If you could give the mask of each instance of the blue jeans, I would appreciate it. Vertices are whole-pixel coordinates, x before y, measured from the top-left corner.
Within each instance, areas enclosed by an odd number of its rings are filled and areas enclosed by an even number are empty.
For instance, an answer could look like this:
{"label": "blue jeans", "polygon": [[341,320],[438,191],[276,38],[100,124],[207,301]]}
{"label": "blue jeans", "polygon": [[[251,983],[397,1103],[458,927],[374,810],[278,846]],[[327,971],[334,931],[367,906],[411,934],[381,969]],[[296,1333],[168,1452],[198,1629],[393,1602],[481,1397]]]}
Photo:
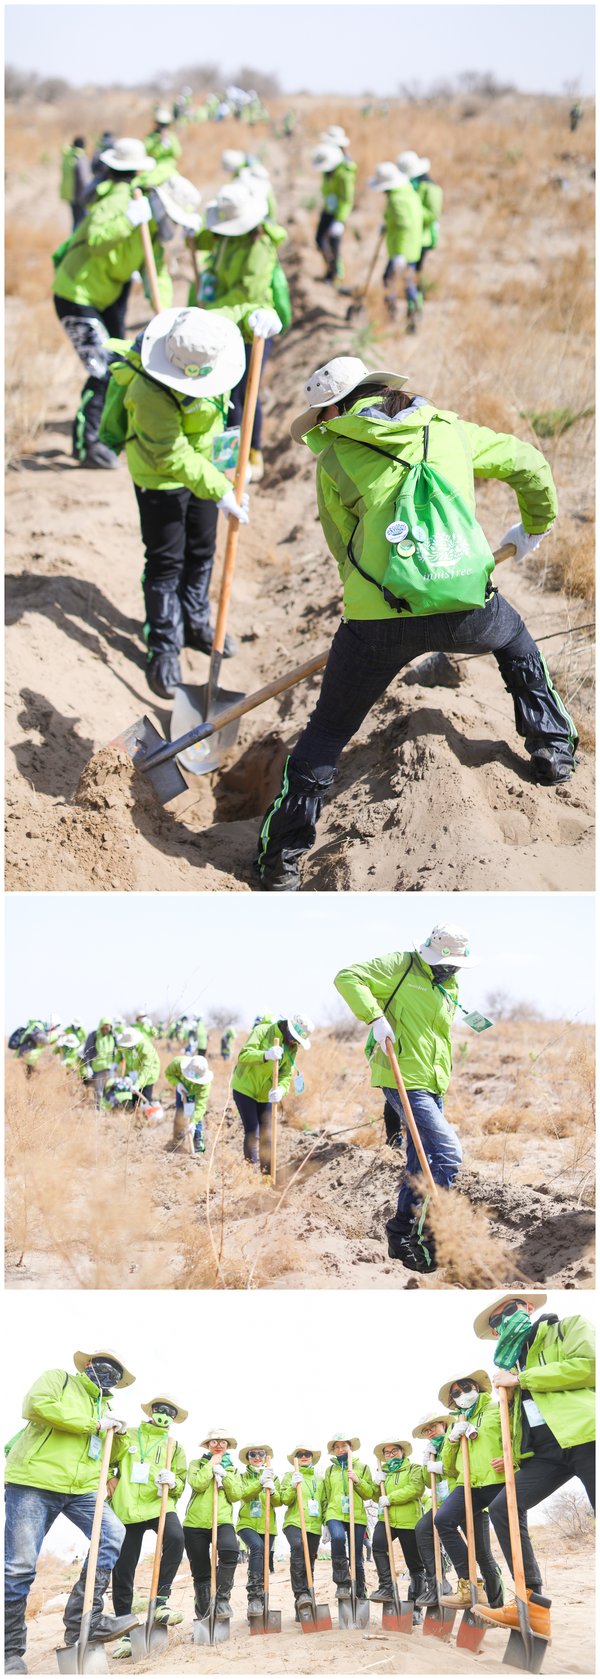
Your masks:
{"label": "blue jeans", "polygon": [[[27,1598],[35,1577],[38,1558],[44,1539],[58,1516],[63,1513],[89,1539],[91,1535],[95,1505],[95,1494],[59,1494],[44,1489],[8,1483],[5,1489],[6,1524],[5,1533],[5,1599],[8,1631],[10,1625],[11,1653],[21,1653],[25,1648],[24,1612]],[[125,1533],[125,1526],[106,1505],[103,1512],[97,1570],[98,1577],[108,1576],[119,1556]],[[14,1614],[9,1618],[10,1607],[22,1609],[23,1619],[18,1625]],[[80,1578],[84,1580],[87,1570],[87,1557]]]}
{"label": "blue jeans", "polygon": [[[434,1181],[445,1188],[449,1188],[456,1178],[463,1158],[461,1145],[457,1133],[445,1118],[442,1097],[425,1090],[408,1091],[412,1110]],[[410,1132],[406,1126],[407,1136],[406,1171],[400,1187],[395,1217],[387,1222],[388,1234],[404,1236],[412,1226],[415,1192],[408,1180],[420,1173],[420,1166]],[[386,1101],[407,1125],[400,1098],[395,1087],[383,1091]]]}
{"label": "blue jeans", "polygon": [[[334,1583],[339,1584],[347,1583],[349,1579],[348,1564],[350,1523],[337,1519],[328,1519],[327,1524],[331,1540],[332,1567]],[[357,1587],[360,1595],[365,1595],[365,1577],[363,1555],[363,1545],[366,1528],[364,1523],[354,1523],[356,1555],[356,1571]]]}
{"label": "blue jeans", "polygon": [[[247,1527],[236,1530],[239,1536],[247,1546],[249,1553],[248,1588],[250,1590],[251,1581],[255,1581],[262,1587],[264,1571],[264,1535],[253,1528]],[[274,1545],[275,1535],[271,1535],[269,1543],[270,1562],[271,1562]]]}

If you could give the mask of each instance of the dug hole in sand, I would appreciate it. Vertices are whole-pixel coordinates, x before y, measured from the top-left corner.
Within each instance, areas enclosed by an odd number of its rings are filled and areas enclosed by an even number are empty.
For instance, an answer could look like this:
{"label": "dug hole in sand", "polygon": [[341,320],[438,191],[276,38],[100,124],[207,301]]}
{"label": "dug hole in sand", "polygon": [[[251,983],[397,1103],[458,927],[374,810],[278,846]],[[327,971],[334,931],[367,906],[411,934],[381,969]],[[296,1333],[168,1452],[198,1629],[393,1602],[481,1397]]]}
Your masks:
{"label": "dug hole in sand", "polygon": [[[293,295],[294,325],[275,348],[266,374],[265,479],[251,493],[251,525],[241,533],[230,626],[240,645],[237,657],[223,665],[222,684],[251,692],[329,645],[341,613],[338,575],[317,522],[313,457],[288,437],[308,373],[337,353],[361,354],[368,364],[407,370],[416,389],[470,419],[540,441],[526,416],[571,401],[578,418],[564,434],[541,441],[556,475],[561,510],[555,533],[527,567],[504,563],[497,581],[537,637],[555,636],[543,647],[558,685],[584,728],[579,768],[568,785],[548,790],[535,785],[514,726],[513,707],[492,658],[415,664],[377,704],[342,757],[334,796],[327,801],[302,883],[307,890],[588,889],[593,885],[593,813],[589,645],[562,632],[591,619],[581,579],[570,596],[552,586],[558,555],[565,576],[591,543],[591,423],[582,404],[588,274],[587,246],[581,246],[569,319],[559,313],[553,282],[566,261],[573,287],[573,227],[589,238],[592,192],[586,134],[570,156],[570,195],[557,193],[551,168],[564,150],[561,103],[504,98],[476,112],[469,124],[469,170],[465,170],[460,108],[427,112],[428,132],[448,192],[442,246],[430,261],[432,291],[416,341],[386,321],[377,281],[368,319],[346,325],[347,299],[320,284],[321,260],[313,245],[318,184],[307,159],[323,121],[322,101],[301,100],[302,132],[290,143],[267,137],[264,151],[289,237],[282,252]],[[8,721],[7,880],[11,890],[253,890],[258,823],[279,783],[282,762],[314,703],[320,676],[243,718],[236,748],[220,775],[200,779],[166,811],[108,743],[145,711],[166,734],[170,708],[154,701],[145,684],[140,576],[143,557],[134,494],[125,463],[111,473],[83,471],[70,459],[70,426],[80,386],[80,368],[52,313],[47,255],[65,231],[60,210],[51,208],[45,167],[22,156],[18,114],[9,132],[8,223],[16,239],[22,226],[24,185],[43,209],[27,266],[9,286],[8,321],[16,342],[27,320],[39,325],[42,365],[20,365],[8,400],[30,415],[12,459],[7,498]],[[390,148],[386,121],[361,122],[358,106],[332,104],[355,135],[360,187],[345,252],[348,285],[362,282],[382,207],[365,185],[372,164]],[[235,125],[220,124],[217,136],[185,130],[184,167],[207,194],[219,184],[219,151],[235,139]],[[504,486],[486,482],[478,491],[478,510],[492,546],[517,515],[515,498]],[[523,166],[505,164],[516,123],[528,137]],[[207,659],[187,652],[182,659],[186,680],[206,682]],[[175,301],[187,302],[187,255],[178,250]],[[148,318],[147,304],[134,288],[128,317],[132,331]],[[116,127],[124,104],[136,130],[135,96],[113,95]],[[216,600],[225,537],[221,529],[213,585]],[[41,125],[59,120],[46,110]]]}

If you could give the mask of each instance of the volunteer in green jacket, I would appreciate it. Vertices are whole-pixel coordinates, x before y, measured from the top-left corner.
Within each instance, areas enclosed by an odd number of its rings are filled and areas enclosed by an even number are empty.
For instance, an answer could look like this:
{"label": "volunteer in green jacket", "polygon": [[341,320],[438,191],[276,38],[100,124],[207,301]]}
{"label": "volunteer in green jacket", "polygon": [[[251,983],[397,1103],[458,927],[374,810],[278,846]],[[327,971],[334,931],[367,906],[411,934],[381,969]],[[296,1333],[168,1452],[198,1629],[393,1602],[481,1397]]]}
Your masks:
{"label": "volunteer in green jacket", "polygon": [[293,1471],[285,1475],[281,1483],[281,1502],[287,1508],[282,1529],[290,1547],[290,1579],[295,1602],[297,1620],[300,1608],[312,1604],[305,1563],[299,1506],[299,1488],[304,1515],[312,1577],[318,1552],[326,1505],[325,1485],[323,1478],[315,1473],[322,1454],[313,1448],[299,1446],[287,1457]]}
{"label": "volunteer in green jacket", "polygon": [[224,1031],[221,1037],[220,1048],[221,1058],[225,1061],[229,1060],[231,1056],[232,1047],[235,1040],[236,1032],[234,1026],[229,1026]]}
{"label": "volunteer in green jacket", "polygon": [[274,1510],[282,1504],[280,1484],[272,1469],[271,1463],[273,1452],[269,1445],[249,1445],[240,1450],[239,1457],[244,1466],[241,1482],[240,1506],[236,1530],[248,1550],[248,1575],[247,1579],[248,1617],[262,1614],[264,1607],[264,1566],[265,1552],[266,1490],[270,1491],[269,1560],[271,1568],[277,1527]]}
{"label": "volunteer in green jacket", "polygon": [[85,1041],[81,1063],[82,1077],[91,1081],[95,1092],[97,1106],[100,1103],[107,1079],[115,1069],[118,1057],[116,1038],[111,1019],[105,1016],[100,1019],[98,1028],[90,1033]]}
{"label": "volunteer in green jacket", "polygon": [[[527,1530],[527,1513],[575,1476],[581,1481],[591,1505],[595,1510],[595,1333],[591,1324],[578,1314],[559,1319],[555,1313],[538,1313],[547,1300],[546,1294],[514,1290],[487,1306],[476,1318],[474,1328],[479,1338],[495,1341],[493,1387],[507,1389],[512,1402],[512,1423],[515,1459],[518,1465],[515,1481],[522,1542],[524,1569],[532,1630],[550,1637],[550,1602],[543,1594],[542,1576]],[[513,1569],[505,1491],[499,1491],[489,1506],[490,1518],[509,1568]],[[485,1621],[503,1627],[519,1627],[518,1610],[514,1599],[500,1610],[485,1610]]]}
{"label": "volunteer in green jacket", "polygon": [[61,165],[60,198],[69,204],[72,215],[73,230],[77,227],[86,213],[86,194],[90,182],[91,172],[90,164],[86,154],[86,142],[84,137],[76,136],[71,145],[63,146]]}
{"label": "volunteer in green jacket", "polygon": [[[461,1437],[466,1436],[468,1445],[474,1521],[480,1512],[487,1510],[504,1480],[504,1468],[499,1405],[492,1399],[492,1383],[486,1371],[479,1369],[452,1377],[440,1388],[439,1399],[444,1408],[450,1406],[457,1414],[447,1432],[442,1449],[441,1459],[444,1477],[455,1482],[454,1489],[439,1507],[435,1522],[443,1547],[455,1567],[458,1578],[458,1589],[447,1597],[448,1606],[468,1608],[471,1602],[465,1529],[464,1471],[462,1456]],[[494,1563],[487,1584],[495,1602],[502,1588],[499,1571]],[[486,1603],[483,1580],[477,1575],[477,1603]],[[526,1535],[526,1519],[520,1525]]]}
{"label": "volunteer in green jacket", "polygon": [[[210,655],[213,641],[209,596],[219,512],[248,524],[248,496],[244,493],[239,505],[225,469],[235,463],[238,438],[229,425],[230,394],[245,372],[244,341],[236,323],[224,313],[192,307],[161,311],[133,344],[114,344],[110,366],[111,386],[103,419],[102,436],[117,447],[124,445],[136,496],[146,557],[143,579],[146,619],[144,634],[147,647],[146,677],[153,694],[171,699],[182,677],[178,653],[185,646]],[[280,324],[273,311],[238,310],[252,333],[263,337]],[[224,657],[235,652],[235,642],[225,637]]]}
{"label": "volunteer in green jacket", "polygon": [[[458,1414],[455,1407],[452,1413],[441,1412],[428,1414],[413,1432],[413,1438],[426,1441],[423,1458],[426,1481],[429,1485],[432,1472],[436,1475],[438,1508],[454,1489],[457,1483],[456,1476],[445,1476],[441,1457],[447,1431],[454,1423]],[[476,1557],[485,1586],[488,1603],[494,1606],[502,1605],[504,1595],[502,1578],[491,1548],[490,1523],[488,1510],[476,1510],[474,1514],[474,1532]],[[432,1509],[429,1504],[415,1530],[417,1542],[425,1571],[425,1586],[417,1602],[420,1609],[437,1605],[438,1596],[435,1572],[435,1558]],[[442,1595],[449,1595],[452,1589],[447,1577],[442,1575]]]}
{"label": "volunteer in green jacket", "polygon": [[122,1053],[125,1074],[135,1074],[137,1085],[148,1104],[153,1101],[154,1084],[160,1076],[160,1057],[152,1042],[144,1032],[133,1028],[127,1028],[117,1036],[117,1047]]}
{"label": "volunteer in green jacket", "polygon": [[316,232],[315,241],[325,261],[325,281],[332,283],[344,273],[341,258],[341,243],[347,221],[354,203],[356,164],[348,159],[340,145],[328,140],[320,143],[311,156],[312,166],[322,174],[322,193],[323,205]]}
{"label": "volunteer in green jacket", "polygon": [[410,1576],[408,1599],[416,1605],[420,1597],[424,1584],[423,1566],[415,1531],[422,1513],[421,1501],[427,1485],[424,1468],[411,1462],[411,1441],[393,1439],[375,1446],[374,1453],[379,1466],[373,1476],[374,1485],[379,1488],[379,1512],[372,1539],[373,1555],[378,1577],[378,1588],[369,1595],[372,1602],[387,1602],[393,1598],[393,1586],[386,1531],[382,1514],[384,1507],[388,1509],[392,1540],[398,1539]]}
{"label": "volunteer in green jacket", "polygon": [[277,205],[268,170],[254,154],[249,154],[233,148],[227,148],[223,151],[221,162],[223,169],[235,179],[240,180],[248,187],[255,187],[267,197],[269,221],[274,224],[277,220]]}
{"label": "volunteer in green jacket", "polygon": [[[452,1028],[459,996],[457,973],[478,964],[465,932],[452,924],[438,924],[420,947],[410,952],[396,952],[342,969],[335,977],[334,985],[356,1017],[371,1027],[365,1050],[370,1063],[372,1087],[383,1090],[386,1102],[396,1113],[399,1125],[406,1120],[385,1047],[392,1038],[420,1138],[435,1182],[449,1190],[457,1175],[463,1157],[457,1132],[444,1116],[444,1098],[452,1072]],[[421,1169],[408,1126],[406,1165],[399,1192],[396,1215],[387,1222],[390,1258],[400,1259],[407,1268],[422,1271],[435,1270],[435,1245],[421,1211],[415,1216],[415,1191],[413,1184]]]}
{"label": "volunteer in green jacket", "polygon": [[[140,226],[152,223],[152,211],[147,195],[135,201],[132,190],[155,166],[140,140],[125,138],[117,141],[102,157],[107,173],[77,230],[57,252],[54,282],[54,304],[56,313],[87,373],[73,430],[73,452],[81,464],[104,468],[117,466],[116,458],[99,441],[98,434],[108,380],[106,343],[109,337],[123,335],[127,283],[135,271],[143,268],[144,254]],[[155,223],[150,228],[158,267],[162,267],[162,254]]]}
{"label": "volunteer in green jacket", "polygon": [[63,1031],[57,1040],[52,1052],[56,1056],[60,1058],[61,1064],[68,1072],[80,1068],[82,1044],[85,1036],[83,1028],[72,1025]]}
{"label": "volunteer in green jacket", "polygon": [[172,116],[168,108],[164,105],[156,110],[153,131],[144,139],[145,151],[157,161],[169,160],[175,165],[181,156],[182,148],[179,140],[171,128]]}
{"label": "volunteer in green jacket", "polygon": [[232,1092],[244,1129],[244,1158],[268,1174],[271,1163],[271,1134],[272,1104],[279,1104],[288,1092],[294,1072],[298,1048],[310,1049],[311,1022],[299,1013],[276,1021],[261,1021],[254,1027],[240,1053],[232,1077]]}
{"label": "volunteer in green jacket", "polygon": [[[518,438],[462,421],[456,414],[438,409],[422,397],[402,393],[405,377],[385,372],[369,373],[359,358],[341,356],[316,371],[304,387],[310,406],[291,425],[292,436],[318,456],[317,497],[322,528],[343,582],[344,616],[333,642],[315,710],[285,764],[281,791],[262,822],[259,844],[259,876],[266,890],[296,890],[300,883],[298,859],[314,843],[323,794],[331,786],[342,750],[403,667],[420,654],[434,650],[475,654],[494,653],[503,680],[514,701],[516,727],[531,757],[534,779],[547,784],[568,780],[574,768],[575,727],[553,686],[544,660],[518,613],[488,580],[491,551],[470,598],[481,598],[481,607],[434,611],[440,587],[446,600],[461,594],[461,585],[445,567],[434,583],[427,565],[432,539],[423,524],[409,528],[396,511],[409,466],[426,462],[458,491],[466,518],[474,518],[474,478],[497,478],[514,487],[521,521],[505,532],[500,544],[513,544],[518,561],[535,551],[556,517],[557,499],[550,468],[540,451]],[[416,611],[404,612],[402,589],[414,585],[418,573],[425,582],[425,596],[415,597]],[[396,556],[395,608],[384,596],[382,579]],[[448,529],[441,551],[454,551]],[[488,545],[479,530],[478,552]],[[449,500],[448,517],[451,522],[455,503]]]}
{"label": "volunteer in green jacket", "polygon": [[[189,301],[196,301],[204,308],[234,308],[268,313],[272,317],[269,331],[261,334],[266,340],[263,356],[263,369],[271,348],[270,340],[290,321],[281,302],[279,249],[287,237],[285,229],[271,219],[266,182],[242,176],[224,186],[206,207],[206,226],[194,239],[195,246],[208,257],[196,289],[192,288]],[[262,452],[262,406],[258,397],[251,439],[250,462],[253,480],[259,482],[265,473]],[[246,371],[232,394],[231,424],[240,426],[247,385],[252,343],[246,342]],[[283,287],[288,305],[287,284],[283,276]]]}
{"label": "volunteer in green jacket", "polygon": [[[26,1607],[43,1541],[57,1518],[63,1514],[89,1539],[91,1534],[106,1428],[116,1428],[113,1450],[116,1463],[127,1451],[126,1424],[110,1415],[109,1404],[113,1389],[127,1388],[136,1380],[113,1351],[102,1347],[93,1352],[74,1353],[75,1374],[61,1369],[45,1370],[25,1396],[22,1413],[27,1425],[14,1439],[6,1459],[5,1602],[5,1672],[26,1673]],[[92,1644],[115,1640],[137,1623],[135,1615],[104,1615],[103,1599],[124,1538],[124,1525],[107,1506],[103,1511],[90,1633]],[[79,1635],[88,1560],[70,1593],[64,1612],[65,1644],[72,1647]]]}
{"label": "volunteer in green jacket", "polygon": [[221,1430],[211,1430],[200,1444],[204,1449],[201,1457],[191,1462],[188,1469],[188,1481],[192,1491],[183,1522],[185,1549],[190,1564],[194,1585],[196,1619],[202,1619],[207,1615],[210,1603],[211,1541],[213,1506],[213,1484],[218,1486],[218,1516],[216,1594],[216,1620],[227,1620],[231,1618],[230,1598],[239,1554],[239,1550],[233,1518],[233,1505],[241,1499],[242,1478],[230,1455],[238,1443]]}
{"label": "volunteer in green jacket", "polygon": [[420,303],[416,274],[423,243],[423,213],[421,201],[411,183],[409,176],[391,162],[379,163],[368,184],[372,189],[385,192],[386,198],[384,225],[388,258],[383,278],[384,282],[386,307],[393,320],[397,314],[397,285],[399,277],[403,274],[406,305],[406,327],[408,332],[415,332]]}
{"label": "volunteer in green jacket", "polygon": [[330,1533],[333,1580],[336,1586],[338,1599],[350,1599],[349,1544],[350,1522],[349,1479],[354,1483],[354,1533],[355,1537],[357,1596],[361,1599],[367,1598],[363,1554],[363,1545],[368,1522],[363,1500],[374,1500],[378,1494],[368,1465],[354,1458],[350,1470],[348,1454],[360,1450],[360,1440],[356,1437],[343,1437],[331,1438],[327,1445],[330,1461],[324,1477],[324,1518]]}
{"label": "volunteer in green jacket", "polygon": [[[187,1468],[185,1453],[181,1445],[175,1443],[170,1470],[165,1466],[171,1425],[184,1422],[189,1414],[172,1397],[160,1391],[141,1408],[146,1418],[135,1428],[127,1429],[125,1450],[112,1466],[108,1488],[111,1510],[125,1524],[125,1538],[112,1574],[112,1594],[115,1613],[124,1616],[131,1611],[136,1570],[145,1533],[158,1528],[163,1486],[169,1487],[154,1623],[170,1626],[183,1621],[182,1612],[168,1608],[171,1589],[184,1553],[183,1533],[176,1506],[185,1488]],[[125,1633],[112,1653],[114,1659],[127,1659],[131,1654],[131,1640]]]}
{"label": "volunteer in green jacket", "polygon": [[165,1079],[176,1091],[176,1132],[178,1136],[187,1128],[192,1138],[194,1154],[206,1153],[204,1122],[213,1075],[204,1056],[195,1054],[174,1057],[169,1063],[165,1071]]}
{"label": "volunteer in green jacket", "polygon": [[[401,153],[396,160],[398,168],[410,178],[411,183],[421,202],[423,218],[422,248],[420,258],[416,265],[417,275],[422,275],[427,251],[437,247],[439,236],[439,226],[443,204],[443,192],[441,187],[430,178],[430,160],[410,150]],[[423,301],[423,292],[419,286],[421,306]]]}

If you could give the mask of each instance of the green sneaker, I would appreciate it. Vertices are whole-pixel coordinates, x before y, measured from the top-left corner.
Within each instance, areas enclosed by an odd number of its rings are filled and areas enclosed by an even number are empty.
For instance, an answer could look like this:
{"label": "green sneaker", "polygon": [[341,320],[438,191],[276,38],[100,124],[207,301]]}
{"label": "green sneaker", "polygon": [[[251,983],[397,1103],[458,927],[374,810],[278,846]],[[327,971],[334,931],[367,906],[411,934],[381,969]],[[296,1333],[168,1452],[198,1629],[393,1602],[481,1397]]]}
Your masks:
{"label": "green sneaker", "polygon": [[112,1659],[116,1660],[130,1658],[132,1653],[131,1641],[130,1637],[125,1635],[120,1638],[115,1645],[112,1654]]}
{"label": "green sneaker", "polygon": [[182,1622],[184,1618],[183,1613],[175,1609],[170,1608],[168,1604],[163,1605],[158,1605],[155,1611],[154,1620],[156,1624],[168,1626],[176,1625]]}

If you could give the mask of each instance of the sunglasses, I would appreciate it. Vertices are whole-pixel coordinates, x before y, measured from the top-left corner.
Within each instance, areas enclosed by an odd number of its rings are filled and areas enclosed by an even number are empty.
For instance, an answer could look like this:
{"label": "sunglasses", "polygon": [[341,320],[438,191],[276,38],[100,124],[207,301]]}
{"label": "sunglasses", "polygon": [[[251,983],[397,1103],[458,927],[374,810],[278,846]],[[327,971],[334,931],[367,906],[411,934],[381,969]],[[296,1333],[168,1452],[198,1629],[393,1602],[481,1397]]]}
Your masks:
{"label": "sunglasses", "polygon": [[466,1379],[452,1383],[451,1398],[456,1392],[461,1393],[469,1393],[477,1384],[471,1379]]}
{"label": "sunglasses", "polygon": [[249,1450],[247,1454],[248,1458],[252,1458],[263,1459],[266,1455],[263,1450]]}
{"label": "sunglasses", "polygon": [[502,1323],[520,1309],[525,1309],[525,1301],[514,1301],[509,1304],[500,1311],[490,1316],[489,1322],[491,1329],[496,1329],[501,1327]]}

